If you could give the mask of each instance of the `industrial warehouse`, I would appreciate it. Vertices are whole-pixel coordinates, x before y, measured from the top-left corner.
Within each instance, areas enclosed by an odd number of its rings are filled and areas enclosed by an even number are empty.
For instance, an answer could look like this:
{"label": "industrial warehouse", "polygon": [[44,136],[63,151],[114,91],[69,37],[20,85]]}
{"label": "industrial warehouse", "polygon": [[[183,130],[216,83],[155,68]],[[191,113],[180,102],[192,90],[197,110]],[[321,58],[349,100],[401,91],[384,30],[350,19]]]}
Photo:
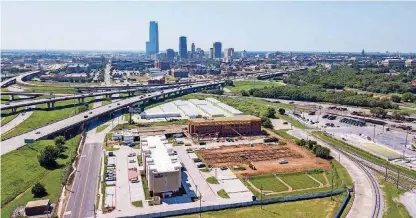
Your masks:
{"label": "industrial warehouse", "polygon": [[191,99],[187,101],[181,100],[177,100],[172,102],[166,103],[156,107],[147,110],[140,114],[141,119],[158,119],[162,118],[171,119],[191,119],[203,117],[226,117],[239,116],[244,114],[240,111],[213,98],[206,98],[205,100]]}

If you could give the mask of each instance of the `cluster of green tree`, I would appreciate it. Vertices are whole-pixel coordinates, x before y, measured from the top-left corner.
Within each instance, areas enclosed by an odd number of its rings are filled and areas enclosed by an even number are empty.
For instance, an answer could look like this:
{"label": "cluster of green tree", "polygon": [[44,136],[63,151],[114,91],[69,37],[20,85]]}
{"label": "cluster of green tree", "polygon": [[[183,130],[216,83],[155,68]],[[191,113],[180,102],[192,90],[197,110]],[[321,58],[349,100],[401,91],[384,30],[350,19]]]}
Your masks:
{"label": "cluster of green tree", "polygon": [[275,114],[276,112],[274,108],[268,108],[266,112],[261,118],[261,122],[263,127],[268,128],[273,128],[273,125],[270,119],[270,118],[274,118],[276,117]]}
{"label": "cluster of green tree", "polygon": [[269,98],[277,98],[291,100],[309,101],[316,102],[328,102],[338,104],[355,106],[368,107],[379,107],[387,109],[398,109],[398,105],[393,103],[387,99],[382,99],[376,98],[371,94],[358,94],[352,91],[340,91],[328,90],[319,86],[315,85],[302,86],[286,85],[288,86],[265,87],[260,89],[250,89],[248,94],[256,97]]}
{"label": "cluster of green tree", "polygon": [[54,139],[54,142],[55,146],[50,145],[45,147],[41,152],[38,157],[39,162],[41,166],[48,168],[49,167],[54,167],[57,165],[56,161],[59,157],[65,150],[67,148],[65,145],[65,137],[61,136],[59,136]]}
{"label": "cluster of green tree", "polygon": [[397,95],[392,95],[391,98],[392,101],[397,103],[402,102],[416,102],[416,95],[415,95],[411,93],[405,93],[401,96]]}
{"label": "cluster of green tree", "polygon": [[299,140],[297,140],[296,143],[297,145],[302,146],[307,148],[318,157],[326,159],[329,159],[330,155],[330,151],[329,149],[318,144],[317,143],[316,141],[310,140],[307,141],[303,139]]}
{"label": "cluster of green tree", "polygon": [[300,85],[314,84],[328,89],[343,89],[344,87],[360,89],[360,90],[379,93],[416,93],[416,87],[411,85],[410,82],[416,79],[416,69],[409,72],[391,75],[388,68],[370,69],[367,68],[361,69],[346,67],[340,67],[333,70],[328,70],[320,68],[302,71],[291,75],[284,79],[285,83],[301,86]]}

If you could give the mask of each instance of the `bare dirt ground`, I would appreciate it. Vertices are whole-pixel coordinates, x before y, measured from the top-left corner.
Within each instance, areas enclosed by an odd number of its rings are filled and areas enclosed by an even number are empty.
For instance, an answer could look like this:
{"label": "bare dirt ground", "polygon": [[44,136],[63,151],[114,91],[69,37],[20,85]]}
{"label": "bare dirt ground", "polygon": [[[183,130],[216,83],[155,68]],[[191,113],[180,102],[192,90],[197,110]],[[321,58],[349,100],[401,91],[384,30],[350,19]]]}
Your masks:
{"label": "bare dirt ground", "polygon": [[[249,145],[227,146],[223,146],[220,148],[202,150],[198,151],[204,161],[214,167],[225,166],[241,166],[247,169],[235,172],[242,176],[287,172],[292,172],[301,171],[319,168],[325,170],[329,170],[330,166],[328,161],[317,157],[305,149],[296,145],[289,141],[288,140],[286,145],[276,145],[256,144],[252,147]],[[289,164],[279,164],[279,160],[287,160]],[[254,166],[255,170],[249,167],[251,162]]]}

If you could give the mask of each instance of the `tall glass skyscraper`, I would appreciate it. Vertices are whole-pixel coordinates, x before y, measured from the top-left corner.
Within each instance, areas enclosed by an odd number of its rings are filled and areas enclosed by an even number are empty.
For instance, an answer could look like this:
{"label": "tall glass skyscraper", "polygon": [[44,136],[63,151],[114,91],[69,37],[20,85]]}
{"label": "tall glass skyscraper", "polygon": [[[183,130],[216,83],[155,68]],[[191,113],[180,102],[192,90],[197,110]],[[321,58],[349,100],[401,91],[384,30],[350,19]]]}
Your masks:
{"label": "tall glass skyscraper", "polygon": [[179,54],[180,58],[187,58],[188,54],[187,49],[187,38],[185,36],[181,36],[180,38],[179,36]]}
{"label": "tall glass skyscraper", "polygon": [[213,45],[213,58],[221,58],[222,56],[222,46],[221,42],[215,42]]}
{"label": "tall glass skyscraper", "polygon": [[159,42],[158,27],[158,23],[154,21],[150,21],[149,32],[149,41],[146,42],[146,54],[150,55],[159,53]]}

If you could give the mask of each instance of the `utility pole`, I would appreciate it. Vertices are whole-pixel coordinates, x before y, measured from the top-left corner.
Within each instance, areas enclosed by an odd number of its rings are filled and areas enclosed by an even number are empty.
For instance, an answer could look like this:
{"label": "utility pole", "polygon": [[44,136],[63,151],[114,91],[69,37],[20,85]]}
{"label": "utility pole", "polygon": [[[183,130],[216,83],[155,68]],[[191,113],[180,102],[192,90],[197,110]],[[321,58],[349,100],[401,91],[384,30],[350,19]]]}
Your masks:
{"label": "utility pole", "polygon": [[373,139],[373,142],[375,142],[376,129],[376,125],[374,125]]}
{"label": "utility pole", "polygon": [[94,202],[94,218],[96,217],[96,206]]}
{"label": "utility pole", "polygon": [[199,217],[202,218],[202,196],[200,192],[200,206]]}
{"label": "utility pole", "polygon": [[406,136],[405,143],[405,147],[406,149],[408,138],[407,140],[409,131],[406,131]]}
{"label": "utility pole", "polygon": [[334,176],[332,172],[332,175],[331,184],[332,182],[331,187],[331,200],[333,200],[333,194],[334,184],[333,186],[334,182],[334,179],[333,181]]}
{"label": "utility pole", "polygon": [[396,172],[398,172],[397,176],[396,187],[398,190],[398,187],[400,175],[399,168],[398,171]]}
{"label": "utility pole", "polygon": [[389,163],[387,159],[385,167],[385,181],[387,181],[387,175],[388,163]]}
{"label": "utility pole", "polygon": [[263,193],[262,195],[263,191],[262,184],[261,185],[261,209],[263,209],[263,205],[262,201],[263,197]]}

